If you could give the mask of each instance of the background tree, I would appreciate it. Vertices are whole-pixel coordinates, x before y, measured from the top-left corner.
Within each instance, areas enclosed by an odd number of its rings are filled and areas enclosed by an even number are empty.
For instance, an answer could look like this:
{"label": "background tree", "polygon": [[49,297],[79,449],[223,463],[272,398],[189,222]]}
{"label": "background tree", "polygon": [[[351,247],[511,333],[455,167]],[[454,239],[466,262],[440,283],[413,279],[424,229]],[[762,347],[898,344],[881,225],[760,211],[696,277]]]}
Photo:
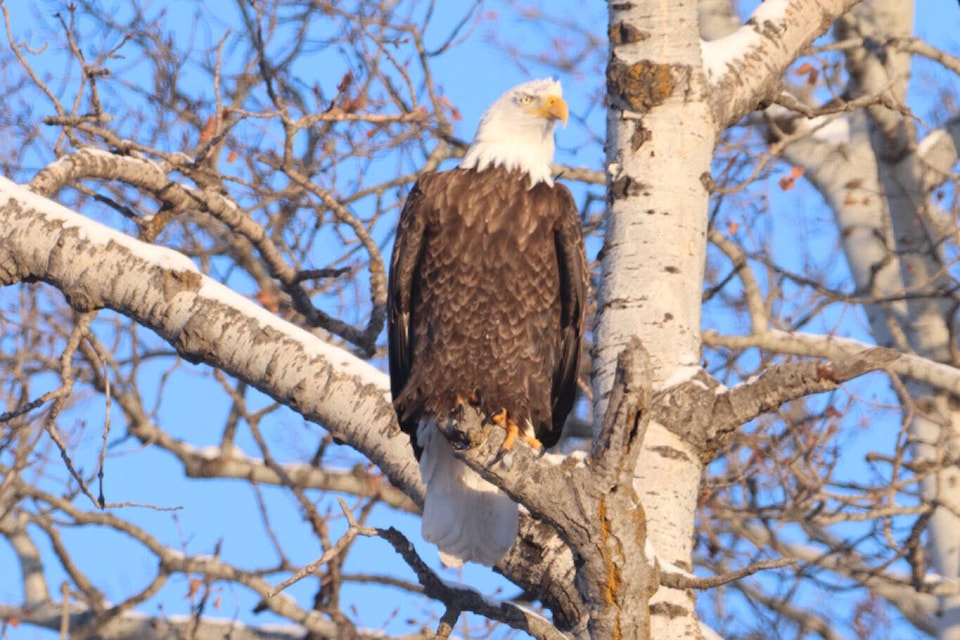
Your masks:
{"label": "background tree", "polygon": [[[960,637],[956,303],[958,58],[945,50],[932,21],[960,20],[952,4],[913,24],[914,4],[900,0],[767,0],[763,4],[611,2],[608,15],[520,1],[452,8],[452,3],[238,2],[230,7],[122,4],[107,13],[96,3],[49,3],[39,10],[1,1],[9,46],[0,54],[6,108],[1,115],[0,218],[0,351],[4,404],[0,420],[1,635],[45,628],[70,637],[341,638],[488,634],[489,620],[541,637]],[[487,465],[498,442],[487,442],[464,457],[528,506],[520,541],[497,569],[510,584],[471,569],[458,578],[495,594],[496,600],[441,579],[430,547],[411,548],[422,489],[408,443],[394,423],[383,368],[384,255],[401,201],[420,171],[453,165],[483,108],[507,86],[478,87],[456,106],[446,90],[469,68],[516,62],[518,78],[559,71],[577,117],[560,137],[559,173],[576,188],[597,269],[597,318],[580,411],[564,450],[588,450],[557,465],[519,449],[511,466]]]}

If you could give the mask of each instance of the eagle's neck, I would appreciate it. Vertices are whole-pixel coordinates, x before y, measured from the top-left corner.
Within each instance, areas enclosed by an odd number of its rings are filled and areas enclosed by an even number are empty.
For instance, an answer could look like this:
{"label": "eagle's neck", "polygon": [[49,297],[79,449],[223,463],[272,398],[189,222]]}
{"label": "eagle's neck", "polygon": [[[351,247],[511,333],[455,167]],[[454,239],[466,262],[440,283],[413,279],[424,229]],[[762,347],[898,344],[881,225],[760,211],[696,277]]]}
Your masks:
{"label": "eagle's neck", "polygon": [[510,171],[517,171],[529,175],[531,188],[541,181],[552,187],[551,164],[554,152],[553,123],[547,123],[543,126],[519,128],[510,128],[491,126],[495,123],[482,122],[475,139],[467,151],[459,166],[465,169],[474,169],[478,171],[501,166]]}

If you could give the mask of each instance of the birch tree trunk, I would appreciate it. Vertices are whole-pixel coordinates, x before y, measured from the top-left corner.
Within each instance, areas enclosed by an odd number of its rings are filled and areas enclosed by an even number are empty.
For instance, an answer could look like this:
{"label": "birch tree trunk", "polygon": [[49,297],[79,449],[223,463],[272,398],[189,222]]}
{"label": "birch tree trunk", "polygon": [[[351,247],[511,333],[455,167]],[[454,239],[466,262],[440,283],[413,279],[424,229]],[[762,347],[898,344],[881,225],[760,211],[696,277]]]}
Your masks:
{"label": "birch tree trunk", "polygon": [[[705,97],[705,81],[700,62],[700,44],[695,3],[682,3],[665,12],[655,1],[609,5],[611,57],[607,71],[608,97],[607,155],[609,215],[602,253],[594,371],[595,425],[602,423],[618,354],[632,337],[639,337],[649,355],[653,387],[660,387],[674,374],[699,367],[700,329],[700,301],[706,242],[708,189],[703,177],[708,175],[717,132]],[[691,549],[696,501],[702,469],[696,450],[662,425],[651,423],[648,428],[634,483],[642,508],[650,515],[649,541],[660,560],[691,570]],[[652,637],[697,637],[693,592],[661,588],[650,604]]]}
{"label": "birch tree trunk", "polygon": [[[780,2],[761,7],[753,22],[740,28],[749,33],[748,46],[734,51],[727,67],[703,56],[696,3],[678,3],[666,10],[659,2],[609,3],[610,62],[607,71],[608,104],[607,153],[609,215],[603,249],[594,367],[595,428],[601,423],[618,355],[630,339],[638,336],[650,356],[653,388],[663,388],[691,378],[700,369],[701,309],[713,151],[721,131],[775,91],[780,75],[800,49],[821,33],[826,23],[809,17],[813,8],[836,16],[854,2]],[[694,524],[703,465],[710,455],[685,436],[683,425],[650,423],[634,483],[643,509],[649,514],[649,541],[659,560],[691,571]],[[651,638],[699,637],[693,591],[661,587],[651,603]]]}

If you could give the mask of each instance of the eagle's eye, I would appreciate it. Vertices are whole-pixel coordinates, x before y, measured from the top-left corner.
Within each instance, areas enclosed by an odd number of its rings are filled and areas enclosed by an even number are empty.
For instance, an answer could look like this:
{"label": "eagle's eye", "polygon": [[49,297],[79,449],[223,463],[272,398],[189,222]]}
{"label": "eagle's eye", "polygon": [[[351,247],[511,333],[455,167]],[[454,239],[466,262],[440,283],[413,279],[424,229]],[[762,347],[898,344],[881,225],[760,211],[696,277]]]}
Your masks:
{"label": "eagle's eye", "polygon": [[521,94],[518,98],[518,103],[522,106],[526,106],[531,104],[534,100],[533,96],[526,94]]}

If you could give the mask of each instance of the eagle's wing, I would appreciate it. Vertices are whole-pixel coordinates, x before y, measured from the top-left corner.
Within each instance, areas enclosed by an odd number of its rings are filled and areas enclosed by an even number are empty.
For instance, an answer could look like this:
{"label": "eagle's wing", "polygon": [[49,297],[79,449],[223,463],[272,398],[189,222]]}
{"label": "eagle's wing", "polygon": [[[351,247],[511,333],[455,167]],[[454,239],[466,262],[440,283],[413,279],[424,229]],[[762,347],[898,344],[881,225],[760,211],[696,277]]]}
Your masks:
{"label": "eagle's wing", "polygon": [[587,304],[589,271],[587,266],[580,218],[573,196],[565,186],[558,184],[555,188],[561,210],[555,230],[555,246],[559,264],[561,311],[560,341],[557,346],[557,357],[553,380],[552,393],[552,403],[553,429],[550,435],[540,439],[549,447],[559,439],[564,421],[575,403],[579,372],[580,352],[585,322],[585,313]]}
{"label": "eagle's wing", "polygon": [[[414,281],[420,266],[428,214],[424,209],[424,194],[418,181],[408,196],[401,213],[397,229],[388,282],[388,301],[387,306],[388,324],[389,360],[392,396],[396,402],[410,375],[412,359],[409,327]],[[401,427],[412,436],[415,443],[416,424],[405,424],[401,420]]]}

